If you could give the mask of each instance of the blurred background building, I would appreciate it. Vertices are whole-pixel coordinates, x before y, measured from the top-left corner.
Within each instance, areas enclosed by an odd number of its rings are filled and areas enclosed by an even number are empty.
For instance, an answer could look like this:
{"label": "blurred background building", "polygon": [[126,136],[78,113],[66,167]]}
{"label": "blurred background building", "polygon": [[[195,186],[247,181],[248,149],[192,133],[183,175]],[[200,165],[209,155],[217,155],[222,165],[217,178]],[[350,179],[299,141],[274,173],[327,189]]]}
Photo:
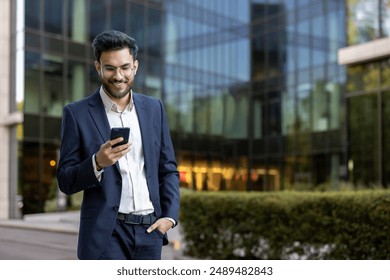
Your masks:
{"label": "blurred background building", "polygon": [[138,41],[140,48],[140,68],[137,74],[135,90],[162,99],[166,108],[179,166],[182,187],[197,190],[225,190],[270,191],[293,189],[341,188],[343,184],[366,186],[376,185],[388,187],[390,175],[390,0],[147,0],[1,0],[1,63],[0,101],[3,105],[0,114],[0,218],[18,217],[18,207],[23,203],[23,213],[44,212],[46,201],[57,195],[56,171],[60,142],[59,135],[63,105],[91,94],[100,84],[93,65],[92,39],[103,30],[114,29],[126,32]]}

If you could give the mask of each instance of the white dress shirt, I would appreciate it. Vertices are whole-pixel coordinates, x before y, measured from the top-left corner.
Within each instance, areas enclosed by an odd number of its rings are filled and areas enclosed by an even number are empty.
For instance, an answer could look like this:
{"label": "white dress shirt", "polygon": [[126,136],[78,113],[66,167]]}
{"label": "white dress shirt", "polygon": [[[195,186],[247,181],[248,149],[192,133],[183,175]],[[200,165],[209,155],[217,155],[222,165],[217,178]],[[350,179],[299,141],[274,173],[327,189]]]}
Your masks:
{"label": "white dress shirt", "polygon": [[[127,214],[128,213],[139,215],[145,215],[154,212],[154,208],[150,200],[149,191],[147,185],[143,150],[141,132],[132,94],[130,102],[126,108],[121,112],[119,111],[117,106],[107,95],[101,86],[100,93],[105,109],[109,123],[111,128],[116,127],[130,127],[129,143],[131,143],[130,151],[124,156],[118,160],[120,168],[120,172],[122,177],[122,193],[119,208],[119,212]],[[103,170],[97,171],[95,157],[92,158],[96,177],[100,180]]]}

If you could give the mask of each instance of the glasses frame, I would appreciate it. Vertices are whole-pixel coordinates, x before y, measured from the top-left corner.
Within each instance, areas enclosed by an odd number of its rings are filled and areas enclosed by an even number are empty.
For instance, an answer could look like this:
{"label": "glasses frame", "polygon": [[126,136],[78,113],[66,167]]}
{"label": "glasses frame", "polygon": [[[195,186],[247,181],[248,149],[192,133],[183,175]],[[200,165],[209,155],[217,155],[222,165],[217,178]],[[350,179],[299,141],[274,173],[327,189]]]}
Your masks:
{"label": "glasses frame", "polygon": [[111,77],[117,74],[119,70],[119,74],[123,77],[129,77],[134,75],[136,70],[134,65],[126,64],[119,67],[117,67],[109,65],[104,65],[104,66],[100,63],[102,73],[104,76]]}

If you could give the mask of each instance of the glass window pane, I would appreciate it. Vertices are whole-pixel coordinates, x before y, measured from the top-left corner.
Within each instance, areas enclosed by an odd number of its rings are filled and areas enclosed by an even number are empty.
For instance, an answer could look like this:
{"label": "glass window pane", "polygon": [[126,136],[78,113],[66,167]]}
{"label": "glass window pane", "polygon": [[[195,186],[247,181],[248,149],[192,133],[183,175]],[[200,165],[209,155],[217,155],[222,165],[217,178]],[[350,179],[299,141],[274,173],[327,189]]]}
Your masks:
{"label": "glass window pane", "polygon": [[300,91],[302,92],[298,92],[297,101],[297,125],[297,129],[300,131],[305,132],[309,131],[310,127],[310,93],[307,91]]}
{"label": "glass window pane", "polygon": [[31,0],[27,1],[23,1],[25,2],[25,24],[26,28],[39,29],[39,24],[41,16],[40,15],[40,0]]}
{"label": "glass window pane", "polygon": [[312,130],[315,132],[324,131],[328,130],[329,122],[328,113],[327,94],[325,86],[325,83],[320,81],[316,83],[313,90],[311,99],[312,105]]}
{"label": "glass window pane", "polygon": [[210,105],[209,98],[205,96],[204,97],[204,92],[198,93],[200,92],[196,92],[197,96],[195,98],[195,120],[194,124],[195,128],[195,133],[199,135],[206,135],[207,133],[208,124],[210,116]]}
{"label": "glass window pane", "polygon": [[345,106],[343,103],[342,89],[340,83],[334,82],[328,82],[326,86],[326,90],[328,95],[329,95],[329,113],[330,129],[334,130],[335,129],[340,129],[341,126],[341,122],[342,114],[344,110]]}
{"label": "glass window pane", "polygon": [[257,63],[252,63],[252,79],[255,80],[264,80],[265,78],[266,72],[265,74],[266,55],[265,48],[266,50],[265,41],[262,36],[256,36],[258,37],[252,39],[252,60]]}
{"label": "glass window pane", "polygon": [[269,163],[264,160],[253,160],[251,172],[252,190],[261,191],[275,191],[279,190],[280,184],[280,175],[281,167],[279,166],[279,162],[271,162]]}
{"label": "glass window pane", "polygon": [[26,31],[25,36],[25,40],[26,46],[36,49],[40,49],[41,46],[41,42],[40,38],[42,38],[38,35],[37,34]]}
{"label": "glass window pane", "polygon": [[289,91],[283,92],[282,97],[282,134],[285,135],[293,135],[296,131],[296,125],[295,104],[295,96],[294,92],[291,90]]}
{"label": "glass window pane", "polygon": [[86,77],[85,64],[80,62],[70,60],[68,63],[69,63],[68,70],[69,72],[67,76],[68,94],[65,99],[65,104],[82,99],[85,96],[86,92],[86,81],[87,81]]}
{"label": "glass window pane", "polygon": [[75,43],[71,43],[71,41],[68,45],[68,51],[69,55],[80,59],[81,60],[82,60],[86,58],[87,52],[86,46],[85,44]]}
{"label": "glass window pane", "polygon": [[350,152],[348,160],[349,165],[350,179],[352,182],[360,184],[369,184],[377,181],[378,175],[378,136],[377,103],[377,95],[365,95],[348,99],[348,117],[349,139],[354,140],[349,142],[349,146]]}
{"label": "glass window pane", "polygon": [[380,9],[382,12],[382,23],[381,21],[382,30],[383,34],[381,34],[381,37],[385,37],[390,36],[390,0],[383,0],[382,2],[382,6]]}
{"label": "glass window pane", "polygon": [[[177,83],[172,79],[167,77],[164,81],[164,92],[166,93],[164,97],[164,105],[167,115],[169,122],[170,129],[174,131],[178,130],[178,114],[180,119],[182,121],[184,120],[183,119],[181,107],[183,106],[183,102],[177,102],[179,91]],[[189,128],[191,124],[187,125],[189,126],[183,126],[184,129]]]}
{"label": "glass window pane", "polygon": [[180,100],[180,105],[178,106],[174,104],[172,105],[178,109],[179,110],[180,120],[180,129],[187,133],[193,133],[194,125],[194,94],[193,87],[191,86],[185,85],[181,85],[182,90],[178,93],[179,95],[178,99]]}
{"label": "glass window pane", "polygon": [[23,214],[36,213],[43,212],[44,208],[44,199],[42,196],[43,193],[40,188],[39,182],[40,178],[39,173],[40,168],[39,161],[39,143],[34,142],[30,142],[24,141],[23,143],[22,152],[23,156],[21,158],[21,170],[24,170],[21,173],[22,194],[23,198]]}
{"label": "glass window pane", "polygon": [[44,47],[45,51],[50,52],[52,52],[63,55],[63,50],[64,44],[63,40],[58,39],[56,38],[45,36],[44,39]]}
{"label": "glass window pane", "polygon": [[387,13],[381,10],[385,7],[378,4],[380,0],[373,0],[369,1],[365,0],[348,0],[347,10],[348,18],[347,20],[348,24],[348,44],[353,45],[366,42],[378,38],[383,37],[384,34],[383,25],[379,24],[380,14],[385,14]]}
{"label": "glass window pane", "polygon": [[54,144],[43,144],[33,141],[24,141],[22,146],[21,169],[21,179],[23,202],[23,214],[40,213],[45,212],[46,200],[54,195],[57,190],[56,173],[56,169],[58,145]]}
{"label": "glass window pane", "polygon": [[350,66],[347,71],[348,75],[347,82],[347,92],[361,91],[363,90],[374,89],[378,88],[379,73],[378,64],[376,63],[369,63],[362,65]]}
{"label": "glass window pane", "polygon": [[44,12],[45,12],[44,19],[44,31],[58,34],[62,34],[62,22],[63,16],[62,12],[64,9],[63,10],[64,1],[57,1],[47,0],[45,1]]}
{"label": "glass window pane", "polygon": [[106,12],[107,9],[106,4],[107,1],[89,1],[91,2],[90,7],[90,12],[89,16],[90,20],[89,29],[90,27],[90,32],[89,36],[91,41],[100,33],[105,30],[107,25]]}
{"label": "glass window pane", "polygon": [[276,97],[276,98],[268,100],[266,116],[264,119],[265,123],[264,126],[266,127],[265,134],[268,136],[277,136],[281,134],[281,121],[282,123],[281,116],[280,92],[273,92],[273,93]]}
{"label": "glass window pane", "polygon": [[390,91],[387,91],[383,93],[383,126],[382,124],[383,132],[383,161],[384,159],[383,168],[383,181],[385,185],[389,186],[390,182]]}
{"label": "glass window pane", "polygon": [[163,97],[162,96],[162,90],[161,69],[162,65],[159,61],[151,60],[147,60],[146,62],[148,69],[145,79],[146,94],[159,98]]}
{"label": "glass window pane", "polygon": [[[224,120],[224,129],[226,138],[233,139],[244,139],[248,136],[247,129],[247,124],[249,108],[249,104],[247,95],[242,93],[236,92],[229,92],[229,94],[225,95],[225,107],[226,112]],[[194,110],[197,111],[197,109]]]}
{"label": "glass window pane", "polygon": [[257,98],[252,102],[253,106],[253,135],[254,139],[261,139],[263,136],[263,107],[261,98]]}
{"label": "glass window pane", "polygon": [[68,35],[73,41],[80,42],[87,42],[87,11],[87,0],[69,0],[68,13],[67,17],[68,25],[67,30],[68,28]]}
{"label": "glass window pane", "polygon": [[345,42],[347,35],[346,36],[345,19],[345,9],[341,8],[333,12],[328,15],[328,23],[327,27],[328,31],[327,33],[328,39],[328,60],[334,63],[337,63],[337,54],[339,48],[345,47],[346,43]]}
{"label": "glass window pane", "polygon": [[53,56],[45,56],[43,61],[44,79],[44,87],[42,99],[42,112],[51,115],[58,116],[62,116],[63,102],[63,63],[61,57]]}
{"label": "glass window pane", "polygon": [[144,29],[145,27],[144,23],[145,17],[144,7],[141,5],[133,3],[131,3],[130,8],[130,33],[129,35],[134,38],[137,42],[140,49],[139,54],[143,54],[145,31]]}
{"label": "glass window pane", "polygon": [[[53,142],[60,143],[60,139],[61,121],[61,117],[44,116],[43,121],[43,138],[47,140],[48,141]],[[55,160],[55,158],[52,159]]]}
{"label": "glass window pane", "polygon": [[216,91],[218,92],[213,93],[211,97],[210,104],[210,112],[211,116],[210,121],[210,134],[213,136],[222,136],[223,130],[223,128],[221,124],[223,123],[224,110],[223,101],[223,96],[222,92]]}
{"label": "glass window pane", "polygon": [[382,88],[386,87],[390,87],[390,59],[389,59],[382,61],[381,66],[381,76]]}
{"label": "glass window pane", "polygon": [[161,56],[161,52],[162,46],[161,47],[162,25],[162,18],[161,11],[154,9],[149,9],[148,24],[148,54],[152,56],[157,56],[157,57]]}
{"label": "glass window pane", "polygon": [[30,52],[26,51],[25,56],[25,94],[24,111],[30,113],[39,113],[39,103],[41,99],[40,96],[41,91],[40,82],[40,54]]}
{"label": "glass window pane", "polygon": [[111,18],[111,29],[117,30],[120,31],[125,32],[126,26],[126,1],[120,0],[111,0],[111,13],[112,11]]}
{"label": "glass window pane", "polygon": [[297,50],[298,53],[296,54],[298,55],[297,60],[297,65],[300,70],[307,68],[310,66],[310,48],[304,47],[298,47]]}

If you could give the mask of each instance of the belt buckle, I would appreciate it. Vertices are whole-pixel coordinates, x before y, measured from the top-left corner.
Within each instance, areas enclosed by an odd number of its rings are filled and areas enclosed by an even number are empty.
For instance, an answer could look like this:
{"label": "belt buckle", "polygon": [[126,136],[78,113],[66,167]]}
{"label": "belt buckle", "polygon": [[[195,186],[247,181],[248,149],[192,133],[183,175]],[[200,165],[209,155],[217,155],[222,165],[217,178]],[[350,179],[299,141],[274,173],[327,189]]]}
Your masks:
{"label": "belt buckle", "polygon": [[144,216],[138,215],[127,214],[125,217],[125,218],[124,222],[128,224],[138,225],[142,223],[143,217]]}

